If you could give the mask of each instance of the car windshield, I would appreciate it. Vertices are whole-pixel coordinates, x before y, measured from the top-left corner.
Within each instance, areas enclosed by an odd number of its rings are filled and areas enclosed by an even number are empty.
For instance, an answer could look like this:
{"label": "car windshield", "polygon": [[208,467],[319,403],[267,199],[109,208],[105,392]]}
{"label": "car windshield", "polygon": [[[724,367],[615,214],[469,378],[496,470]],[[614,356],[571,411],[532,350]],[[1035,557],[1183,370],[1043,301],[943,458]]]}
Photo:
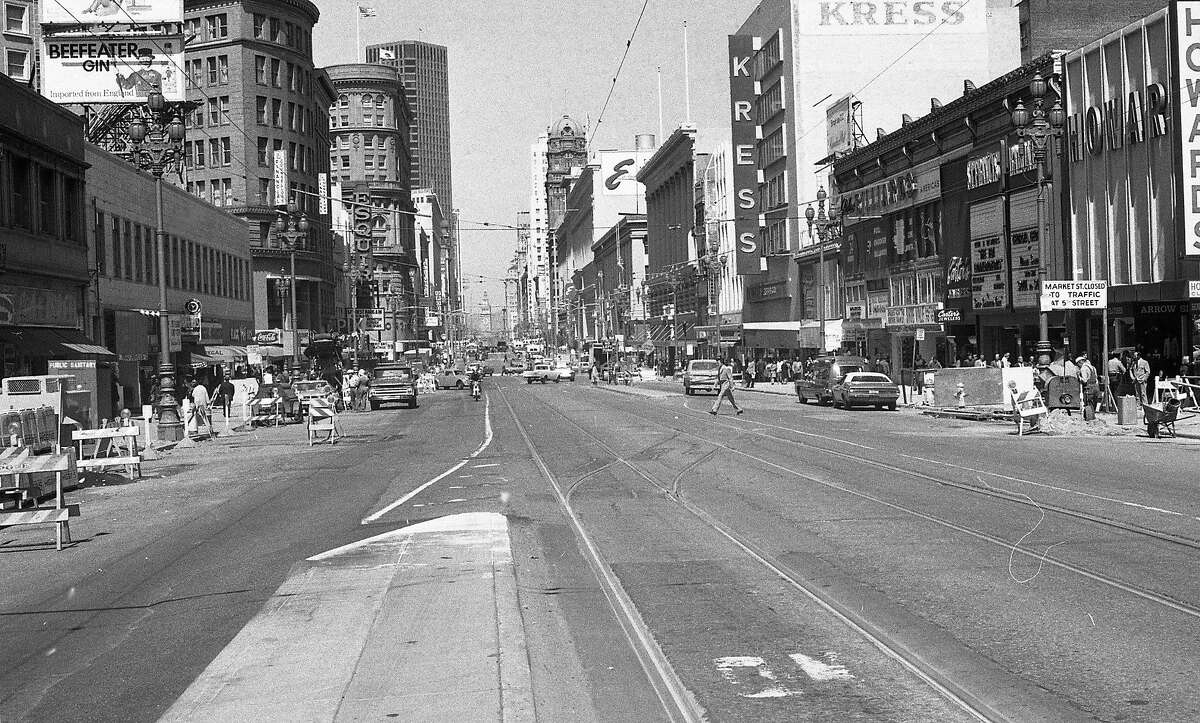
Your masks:
{"label": "car windshield", "polygon": [[378,377],[380,381],[394,381],[407,380],[411,375],[411,371],[406,368],[401,368],[397,369],[381,369],[377,370]]}
{"label": "car windshield", "polygon": [[880,373],[863,372],[860,372],[849,375],[846,382],[888,383],[892,380],[885,375]]}
{"label": "car windshield", "polygon": [[300,381],[295,384],[295,388],[297,392],[323,392],[330,388],[327,382],[321,381]]}
{"label": "car windshield", "polygon": [[836,373],[839,373],[843,375],[853,373],[858,373],[862,372],[862,368],[860,365],[852,364],[840,364],[836,366]]}
{"label": "car windshield", "polygon": [[690,371],[719,371],[719,362],[712,360],[698,360],[690,363]]}

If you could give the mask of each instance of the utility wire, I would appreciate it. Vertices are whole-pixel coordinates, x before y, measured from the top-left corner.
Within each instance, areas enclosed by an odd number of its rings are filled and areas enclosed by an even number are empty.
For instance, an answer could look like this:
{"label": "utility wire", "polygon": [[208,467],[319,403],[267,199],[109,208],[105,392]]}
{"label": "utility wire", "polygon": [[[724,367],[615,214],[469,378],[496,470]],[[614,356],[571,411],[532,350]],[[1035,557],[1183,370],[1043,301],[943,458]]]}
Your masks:
{"label": "utility wire", "polygon": [[644,1],[632,31],[625,44],[624,50],[617,68],[607,95],[593,129],[589,131],[589,138],[595,136],[595,130],[598,130],[603,120],[607,108],[615,90],[617,82],[622,70],[634,39],[647,8],[649,0]]}

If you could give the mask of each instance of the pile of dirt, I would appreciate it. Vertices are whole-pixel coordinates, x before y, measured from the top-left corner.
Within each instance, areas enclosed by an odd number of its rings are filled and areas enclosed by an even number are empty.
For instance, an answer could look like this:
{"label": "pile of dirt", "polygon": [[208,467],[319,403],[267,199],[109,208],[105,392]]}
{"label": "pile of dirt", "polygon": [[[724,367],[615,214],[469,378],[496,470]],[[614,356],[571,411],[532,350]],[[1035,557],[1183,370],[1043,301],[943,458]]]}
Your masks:
{"label": "pile of dirt", "polygon": [[1127,428],[1113,425],[1102,419],[1084,420],[1082,413],[1069,414],[1063,410],[1054,410],[1044,417],[1041,422],[1041,431],[1049,435],[1064,436],[1122,436],[1136,433],[1136,428]]}

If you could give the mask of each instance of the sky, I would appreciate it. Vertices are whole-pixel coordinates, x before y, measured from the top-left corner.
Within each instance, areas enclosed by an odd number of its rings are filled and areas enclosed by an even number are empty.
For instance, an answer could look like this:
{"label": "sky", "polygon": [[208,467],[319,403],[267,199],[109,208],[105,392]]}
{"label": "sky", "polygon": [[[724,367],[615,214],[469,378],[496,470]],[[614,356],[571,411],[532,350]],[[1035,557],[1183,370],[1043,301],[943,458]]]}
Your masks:
{"label": "sky", "polygon": [[502,282],[517,242],[515,230],[478,230],[482,222],[513,225],[530,204],[530,145],[545,128],[565,113],[594,127],[593,150],[632,148],[635,134],[659,134],[658,67],[661,71],[665,136],[686,120],[684,84],[684,22],[687,26],[691,121],[697,126],[700,152],[728,137],[727,41],[757,4],[757,0],[649,0],[607,108],[601,113],[621,57],[643,5],[642,0],[592,0],[570,3],[499,0],[459,0],[452,2],[390,0],[315,0],[323,15],[314,31],[314,59],[318,67],[363,60],[361,47],[356,50],[356,4],[375,8],[378,17],[361,19],[361,45],[412,38],[448,47],[452,174],[454,201],[460,212],[464,302],[468,310],[476,310],[485,290],[492,307],[500,306],[504,291]]}

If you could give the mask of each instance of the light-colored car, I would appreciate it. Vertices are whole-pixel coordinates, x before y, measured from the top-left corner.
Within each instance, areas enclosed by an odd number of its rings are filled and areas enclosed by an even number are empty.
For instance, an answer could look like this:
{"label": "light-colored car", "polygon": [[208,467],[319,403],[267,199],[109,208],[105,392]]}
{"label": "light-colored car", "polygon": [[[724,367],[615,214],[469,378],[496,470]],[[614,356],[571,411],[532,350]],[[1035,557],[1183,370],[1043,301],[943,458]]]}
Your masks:
{"label": "light-colored car", "polygon": [[434,375],[436,386],[440,389],[457,389],[461,390],[469,387],[470,382],[465,371],[460,369],[450,369]]}
{"label": "light-colored car", "polygon": [[535,381],[539,381],[544,384],[548,381],[553,381],[557,384],[560,380],[557,371],[548,364],[543,362],[539,362],[534,364],[532,368],[521,373],[527,384],[531,384]]}
{"label": "light-colored car", "polygon": [[298,397],[302,413],[306,411],[309,402],[314,399],[320,399],[335,407],[342,401],[340,395],[327,380],[301,380],[294,383],[293,387]]}
{"label": "light-colored car", "polygon": [[896,410],[899,391],[897,385],[885,374],[874,372],[850,372],[831,386],[831,396],[833,407],[840,405],[849,410],[856,406],[873,406],[877,409],[881,409],[885,406],[892,410]]}
{"label": "light-colored car", "polygon": [[720,368],[720,361],[708,359],[689,360],[683,375],[683,384],[685,395],[693,395],[701,391],[715,393],[719,391],[718,373]]}
{"label": "light-colored car", "polygon": [[559,380],[565,380],[574,382],[576,377],[576,370],[568,363],[559,362],[555,368]]}

